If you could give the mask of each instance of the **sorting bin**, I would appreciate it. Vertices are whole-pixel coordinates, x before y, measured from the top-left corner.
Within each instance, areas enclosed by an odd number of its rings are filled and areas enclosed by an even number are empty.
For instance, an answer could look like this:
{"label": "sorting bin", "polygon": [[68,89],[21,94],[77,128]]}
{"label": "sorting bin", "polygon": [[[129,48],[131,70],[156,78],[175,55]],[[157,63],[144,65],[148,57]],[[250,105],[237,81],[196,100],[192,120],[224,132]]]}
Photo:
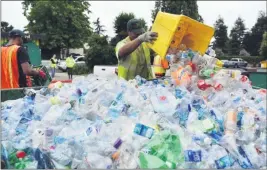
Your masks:
{"label": "sorting bin", "polygon": [[39,66],[34,66],[33,68],[36,70],[42,70],[46,75],[46,79],[43,79],[39,77],[32,77],[32,83],[34,87],[37,86],[48,86],[52,80],[52,79],[47,68],[45,66],[41,65]]}
{"label": "sorting bin", "polygon": [[31,77],[32,83],[32,87],[17,88],[9,89],[1,89],[1,102],[3,102],[7,100],[13,100],[24,97],[25,95],[25,90],[30,89],[38,90],[40,89],[48,86],[52,80],[52,79],[46,67],[41,65],[39,66],[34,66],[33,68],[38,70],[39,69],[45,72],[46,76],[46,79],[43,79],[37,76],[33,77]]}
{"label": "sorting bin", "polygon": [[199,51],[203,55],[206,51],[210,42],[210,41],[213,36],[214,32],[213,28],[183,15],[178,15],[161,12],[158,12],[155,20],[151,30],[153,32],[158,32],[158,38],[153,44],[149,43],[148,44],[149,47],[162,57],[165,57],[169,47],[178,48],[182,44],[186,45],[186,47],[190,48],[195,51]]}

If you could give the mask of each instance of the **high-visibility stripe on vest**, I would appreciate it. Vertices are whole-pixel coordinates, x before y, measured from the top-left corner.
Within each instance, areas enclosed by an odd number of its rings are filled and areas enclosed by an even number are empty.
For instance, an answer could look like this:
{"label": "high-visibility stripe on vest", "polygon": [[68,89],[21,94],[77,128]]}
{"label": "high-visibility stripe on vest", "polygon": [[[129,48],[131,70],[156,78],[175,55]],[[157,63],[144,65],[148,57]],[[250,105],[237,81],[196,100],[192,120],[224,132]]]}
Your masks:
{"label": "high-visibility stripe on vest", "polygon": [[165,74],[166,70],[162,67],[162,62],[160,61],[162,61],[160,56],[159,55],[155,56],[153,66],[154,72],[156,76],[157,74],[161,75]]}
{"label": "high-visibility stripe on vest", "polygon": [[19,88],[19,72],[18,65],[17,52],[20,46],[15,45],[11,45],[13,46],[1,47],[1,89],[15,88]]}
{"label": "high-visibility stripe on vest", "polygon": [[167,70],[169,66],[168,63],[168,61],[163,59],[158,55],[156,57],[155,55],[153,66],[154,72],[157,77],[157,75],[160,76],[164,76],[166,72],[166,68]]}
{"label": "high-visibility stripe on vest", "polygon": [[69,57],[66,59],[66,66],[69,68],[73,68],[75,64],[75,60],[73,58]]}
{"label": "high-visibility stripe on vest", "polygon": [[[139,67],[138,66],[138,58],[136,50],[123,60],[118,60],[118,77],[123,78],[126,80],[129,80],[134,79],[137,75],[136,76],[136,71]],[[150,53],[149,48],[146,43],[142,43],[141,45],[143,49],[147,66],[148,72],[148,77],[143,77],[147,79],[151,79],[153,78],[152,67],[151,69],[150,58]],[[119,50],[116,46],[116,53],[118,53],[118,49]],[[128,37],[125,39],[121,41],[127,41]]]}

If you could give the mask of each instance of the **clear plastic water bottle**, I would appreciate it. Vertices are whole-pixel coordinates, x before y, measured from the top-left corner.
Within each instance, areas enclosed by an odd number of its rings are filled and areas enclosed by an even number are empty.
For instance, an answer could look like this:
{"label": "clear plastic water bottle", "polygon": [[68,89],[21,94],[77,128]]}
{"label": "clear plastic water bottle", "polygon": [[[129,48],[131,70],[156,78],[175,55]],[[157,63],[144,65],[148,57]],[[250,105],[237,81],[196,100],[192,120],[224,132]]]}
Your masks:
{"label": "clear plastic water bottle", "polygon": [[230,155],[227,152],[224,148],[218,145],[212,145],[212,146],[209,151],[209,155],[207,160],[210,166],[210,168],[219,169],[225,169],[229,168],[233,166],[235,162],[235,159]]}

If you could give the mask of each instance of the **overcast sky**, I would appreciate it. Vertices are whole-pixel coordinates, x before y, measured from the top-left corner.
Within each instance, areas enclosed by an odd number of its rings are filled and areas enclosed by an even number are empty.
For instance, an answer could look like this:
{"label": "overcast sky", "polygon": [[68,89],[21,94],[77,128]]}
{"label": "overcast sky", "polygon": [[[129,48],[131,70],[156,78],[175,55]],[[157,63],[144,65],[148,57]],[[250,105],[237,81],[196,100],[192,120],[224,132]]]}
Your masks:
{"label": "overcast sky", "polygon": [[[212,26],[220,14],[224,18],[225,22],[228,27],[228,34],[238,16],[242,17],[245,21],[246,28],[250,29],[255,23],[258,16],[259,10],[266,11],[266,5],[267,5],[265,1],[198,1],[199,13],[204,18],[204,23]],[[119,13],[124,12],[133,12],[137,18],[144,18],[150,27],[151,23],[151,11],[154,7],[154,1],[90,1],[91,9],[90,20],[94,22],[98,16],[100,18],[100,22],[104,25],[106,30],[107,30],[106,34],[112,38],[115,34],[113,28],[113,23],[115,18]],[[23,12],[22,8],[21,1],[2,1],[1,8],[1,20],[6,21],[13,25],[15,28],[22,29],[27,23],[27,19],[23,16],[22,12]]]}

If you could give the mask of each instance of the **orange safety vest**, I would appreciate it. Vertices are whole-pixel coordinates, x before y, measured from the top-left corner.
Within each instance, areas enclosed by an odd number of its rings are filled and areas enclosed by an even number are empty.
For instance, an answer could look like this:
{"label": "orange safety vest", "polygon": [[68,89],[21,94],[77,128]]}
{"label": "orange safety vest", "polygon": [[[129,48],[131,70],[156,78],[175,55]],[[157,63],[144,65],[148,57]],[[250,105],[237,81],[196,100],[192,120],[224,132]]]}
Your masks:
{"label": "orange safety vest", "polygon": [[168,61],[166,59],[162,59],[158,54],[156,57],[155,55],[153,66],[154,72],[156,77],[160,77],[165,75],[166,69],[170,68],[169,67]]}
{"label": "orange safety vest", "polygon": [[15,45],[11,45],[13,46],[1,47],[1,86],[0,88],[2,89],[15,88],[19,88],[19,72],[17,58],[17,50],[18,50],[20,46]]}

